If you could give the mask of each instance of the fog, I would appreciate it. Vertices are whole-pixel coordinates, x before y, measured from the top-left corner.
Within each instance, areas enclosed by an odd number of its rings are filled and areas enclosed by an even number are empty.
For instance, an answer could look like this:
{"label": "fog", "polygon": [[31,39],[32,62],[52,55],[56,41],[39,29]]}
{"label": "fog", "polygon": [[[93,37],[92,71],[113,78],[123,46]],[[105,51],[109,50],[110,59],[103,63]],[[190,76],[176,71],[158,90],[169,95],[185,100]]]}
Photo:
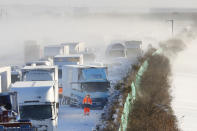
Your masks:
{"label": "fog", "polygon": [[[192,122],[197,120],[196,113],[197,108],[196,99],[196,86],[195,82],[197,77],[197,63],[195,59],[197,47],[196,45],[197,41],[195,36],[196,34],[196,21],[192,15],[188,19],[188,14],[184,15],[173,13],[175,14],[149,14],[151,8],[178,8],[182,9],[189,8],[196,8],[197,1],[193,0],[187,1],[189,0],[167,0],[163,1],[159,0],[140,0],[136,1],[132,0],[124,0],[124,2],[119,0],[70,0],[25,0],[0,0],[0,66],[7,65],[16,65],[24,64],[24,55],[23,51],[24,45],[24,41],[29,40],[36,40],[42,47],[51,44],[59,44],[63,42],[73,42],[77,41],[81,42],[85,42],[87,47],[93,47],[97,49],[97,53],[104,54],[107,45],[116,40],[141,40],[143,43],[143,49],[145,50],[148,44],[152,44],[154,47],[158,47],[160,43],[171,38],[171,23],[167,21],[171,19],[175,19],[174,28],[174,36],[177,36],[177,39],[181,39],[186,45],[183,51],[180,53],[171,61],[173,66],[173,80],[174,92],[173,94],[175,98],[173,105],[176,113],[180,121],[180,127],[186,130],[190,128],[191,130],[197,128]],[[183,105],[185,105],[191,109],[189,110]],[[182,116],[186,116],[186,118],[181,118]]]}
{"label": "fog", "polygon": [[174,72],[184,73],[197,75],[197,71],[196,68],[197,70],[196,64],[197,66],[197,60],[196,62],[195,58],[197,55],[196,51],[197,47],[196,42],[197,44],[197,39],[196,39],[192,41],[185,51],[180,53],[174,62],[172,62],[174,66]]}
{"label": "fog", "polygon": [[[106,1],[100,1],[96,0],[93,2],[86,0],[82,2],[80,1],[68,1],[58,0],[55,2],[51,0],[48,1],[44,0],[40,1],[36,0],[32,1],[28,0],[19,0],[15,2],[11,0],[1,0],[0,27],[0,49],[0,65],[4,65],[23,64],[23,51],[24,41],[29,40],[36,40],[42,47],[51,44],[59,44],[62,42],[74,42],[76,41],[85,42],[87,47],[95,47],[99,53],[103,54],[108,44],[115,40],[139,40],[143,41],[143,49],[146,49],[147,45],[151,44],[157,47],[159,42],[169,39],[171,36],[171,23],[166,20],[174,18],[173,15],[158,16],[150,15],[147,11],[147,9],[158,7],[170,7],[168,5],[170,1],[160,4],[156,1],[152,0],[153,4],[144,0],[134,3],[131,1],[120,2],[116,0],[112,2],[112,0]],[[177,19],[175,26],[175,34],[192,23],[187,19]],[[184,1],[177,5],[174,7],[183,8],[192,7],[192,5],[184,5]],[[178,1],[171,1],[175,4]],[[143,11],[144,15],[142,15],[141,8]],[[141,15],[138,15],[139,11]]]}
{"label": "fog", "polygon": [[58,6],[67,5],[69,4],[71,6],[85,6],[89,7],[93,6],[98,7],[98,6],[115,7],[127,7],[142,8],[161,7],[172,7],[191,8],[195,8],[197,3],[195,0],[180,0],[182,1],[174,0],[137,0],[139,1],[133,0],[126,0],[122,1],[118,0],[19,0],[15,1],[11,0],[0,0],[1,5],[6,4],[14,4],[33,5],[50,5],[54,6],[54,5]]}
{"label": "fog", "polygon": [[85,42],[87,46],[100,48],[105,49],[105,45],[110,44],[114,40],[142,40],[144,44],[143,45],[145,48],[148,43],[154,44],[158,43],[158,41],[166,39],[171,36],[171,27],[169,22],[164,19],[160,20],[156,20],[146,19],[135,17],[136,18],[126,16],[122,17],[118,16],[100,15],[102,16],[69,16],[59,17],[49,16],[43,17],[37,16],[29,17],[25,16],[15,17],[5,17],[0,20],[0,35],[4,37],[0,37],[0,50],[1,65],[10,64],[21,64],[23,60],[23,47],[24,41],[29,40],[35,40],[42,46],[50,44],[59,44],[62,42],[72,42],[76,41]]}

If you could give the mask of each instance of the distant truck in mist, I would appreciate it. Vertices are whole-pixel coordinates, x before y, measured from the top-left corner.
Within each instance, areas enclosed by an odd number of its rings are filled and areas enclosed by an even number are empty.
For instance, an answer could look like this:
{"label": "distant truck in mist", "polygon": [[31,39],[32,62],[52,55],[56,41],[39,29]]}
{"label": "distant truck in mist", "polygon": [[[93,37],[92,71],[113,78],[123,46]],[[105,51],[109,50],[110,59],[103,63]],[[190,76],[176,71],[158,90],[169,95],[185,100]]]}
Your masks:
{"label": "distant truck in mist", "polygon": [[120,43],[114,43],[109,45],[106,50],[106,54],[107,58],[111,58],[122,57],[126,57],[126,49],[124,44],[119,42]]}
{"label": "distant truck in mist", "polygon": [[109,59],[113,59],[119,57],[124,57],[134,61],[136,61],[137,58],[141,56],[142,56],[142,50],[141,45],[142,47],[142,42],[140,41],[122,41],[120,42],[116,42],[109,45],[106,50],[106,57]]}
{"label": "distant truck in mist", "polygon": [[110,83],[107,78],[107,68],[105,67],[96,66],[78,65],[66,65],[68,66],[63,66],[63,74],[62,78],[63,90],[63,95],[65,99],[63,100],[68,100],[67,102],[71,105],[81,107],[82,105],[82,101],[85,96],[85,95],[89,94],[91,96],[93,103],[91,107],[92,108],[100,108],[102,109],[104,107],[108,100],[109,93]]}
{"label": "distant truck in mist", "polygon": [[69,48],[70,55],[71,54],[77,54],[85,51],[85,44],[82,42],[68,42],[60,44],[63,46],[68,46]]}
{"label": "distant truck in mist", "polygon": [[44,57],[47,58],[52,58],[57,55],[68,55],[69,53],[69,47],[65,45],[47,45],[49,46],[45,46],[44,49]]}
{"label": "distant truck in mist", "polygon": [[24,61],[25,63],[28,62],[37,60],[41,58],[41,48],[39,44],[37,44],[37,41],[32,40],[28,40],[24,42]]}
{"label": "distant truck in mist", "polygon": [[142,56],[143,55],[142,46],[142,41],[125,41],[124,44],[125,45],[127,58],[131,59],[135,59]]}
{"label": "distant truck in mist", "polygon": [[9,91],[10,86],[11,82],[11,67],[7,66],[8,67],[0,67],[0,93],[3,92]]}
{"label": "distant truck in mist", "polygon": [[55,64],[58,68],[58,76],[59,88],[62,88],[62,67],[65,65],[72,65],[83,64],[83,55],[79,54],[72,54],[70,55],[57,55],[53,58],[54,66]]}
{"label": "distant truck in mist", "polygon": [[31,120],[32,123],[34,127],[35,127],[40,131],[56,131],[57,129],[58,115],[58,107],[59,107],[58,103],[56,86],[56,82],[54,81],[21,81],[19,82],[15,82],[11,87],[11,91],[19,93],[18,94],[18,99],[20,114],[20,118],[23,120]]}

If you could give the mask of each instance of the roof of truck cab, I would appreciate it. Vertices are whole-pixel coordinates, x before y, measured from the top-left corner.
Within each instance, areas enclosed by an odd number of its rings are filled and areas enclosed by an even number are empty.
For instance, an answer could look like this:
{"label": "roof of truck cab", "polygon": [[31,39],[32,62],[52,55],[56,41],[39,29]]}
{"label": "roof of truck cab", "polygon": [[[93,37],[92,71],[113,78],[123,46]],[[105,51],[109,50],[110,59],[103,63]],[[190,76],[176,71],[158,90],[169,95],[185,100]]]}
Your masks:
{"label": "roof of truck cab", "polygon": [[84,42],[70,42],[66,43],[62,43],[61,45],[70,45],[75,46],[79,44],[82,44]]}
{"label": "roof of truck cab", "polygon": [[61,57],[59,58],[66,57],[81,57],[83,55],[81,54],[72,54],[68,55],[57,55],[53,58],[56,58]]}
{"label": "roof of truck cab", "polygon": [[33,87],[49,87],[54,86],[56,82],[54,81],[20,81],[18,82],[14,82],[16,83],[12,84],[12,87],[20,88]]}
{"label": "roof of truck cab", "polygon": [[106,66],[102,66],[90,65],[63,65],[69,67],[82,68],[108,68]]}
{"label": "roof of truck cab", "polygon": [[48,69],[57,68],[57,66],[48,66],[42,65],[40,66],[26,66],[23,68],[21,69],[26,70],[40,69]]}
{"label": "roof of truck cab", "polygon": [[142,46],[142,41],[125,41],[125,44],[126,48],[140,48],[141,44]]}
{"label": "roof of truck cab", "polygon": [[45,63],[50,61],[45,60],[41,60],[39,61],[34,61],[31,63]]}
{"label": "roof of truck cab", "polygon": [[54,91],[55,81],[24,81],[22,82],[17,82],[11,85],[11,91],[17,92],[18,96],[18,103],[21,104],[25,104],[23,103],[30,104],[40,103],[51,102],[55,102],[55,96]]}
{"label": "roof of truck cab", "polygon": [[46,45],[48,46],[44,46],[47,47],[63,47],[60,45]]}

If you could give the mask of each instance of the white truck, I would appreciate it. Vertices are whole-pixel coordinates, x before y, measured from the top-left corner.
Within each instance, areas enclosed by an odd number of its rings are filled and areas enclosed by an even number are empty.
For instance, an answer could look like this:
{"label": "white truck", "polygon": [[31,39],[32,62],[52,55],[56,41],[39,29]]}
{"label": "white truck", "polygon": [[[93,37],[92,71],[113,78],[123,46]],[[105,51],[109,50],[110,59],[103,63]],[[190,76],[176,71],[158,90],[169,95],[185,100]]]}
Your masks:
{"label": "white truck", "polygon": [[126,53],[126,49],[124,43],[120,42],[116,43],[114,43],[109,45],[106,50],[106,53],[105,54],[107,58],[112,58],[123,57],[127,57]]}
{"label": "white truck", "polygon": [[83,45],[86,45],[82,42],[66,42],[68,43],[63,43],[60,45],[64,46],[68,46],[69,48],[70,55],[71,54],[77,54],[85,51],[85,46]]}
{"label": "white truck", "polygon": [[20,113],[18,105],[18,101],[17,92],[9,92],[11,91],[7,92],[0,93],[0,108],[1,106],[0,115],[0,130],[3,131],[20,131],[24,130],[29,131],[37,131],[36,127],[33,127],[31,122],[28,120],[20,120]]}
{"label": "white truck", "polygon": [[124,43],[125,45],[127,57],[128,58],[134,61],[137,61],[137,58],[142,56],[143,52],[142,49],[142,41],[125,41]]}
{"label": "white truck", "polygon": [[72,65],[83,64],[83,55],[81,54],[73,54],[71,55],[58,55],[53,58],[54,64],[54,65],[58,66],[58,74],[59,88],[62,88],[62,67],[65,65]]}
{"label": "white truck", "polygon": [[57,55],[61,54],[62,55],[68,55],[69,53],[69,47],[65,45],[47,45],[49,46],[45,46],[44,49],[44,57],[47,58],[52,58]]}
{"label": "white truck", "polygon": [[82,101],[85,96],[85,95],[89,94],[91,96],[93,103],[91,107],[92,108],[103,108],[107,102],[109,93],[108,89],[110,88],[110,83],[107,78],[107,68],[105,67],[96,66],[78,65],[66,65],[68,66],[63,66],[63,78],[62,76],[63,92],[64,100],[67,100],[70,105],[82,107]]}
{"label": "white truck", "polygon": [[25,67],[21,69],[22,73],[22,81],[55,81],[56,85],[55,85],[56,87],[56,91],[55,89],[57,100],[58,98],[58,93],[59,95],[58,90],[58,70],[56,66],[25,66]]}
{"label": "white truck", "polygon": [[22,81],[57,81],[58,83],[58,70],[56,66],[25,66],[25,67],[21,69],[22,73]]}
{"label": "white truck", "polygon": [[55,131],[57,130],[58,110],[58,102],[56,90],[56,82],[54,81],[21,81],[19,82],[15,82],[15,83],[11,85],[11,91],[17,92],[18,94],[18,99],[20,114],[20,119],[23,120],[31,120],[33,126],[37,128],[38,130],[39,131]]}
{"label": "white truck", "polygon": [[11,67],[7,66],[8,67],[0,67],[0,92],[4,92],[8,91],[11,83]]}

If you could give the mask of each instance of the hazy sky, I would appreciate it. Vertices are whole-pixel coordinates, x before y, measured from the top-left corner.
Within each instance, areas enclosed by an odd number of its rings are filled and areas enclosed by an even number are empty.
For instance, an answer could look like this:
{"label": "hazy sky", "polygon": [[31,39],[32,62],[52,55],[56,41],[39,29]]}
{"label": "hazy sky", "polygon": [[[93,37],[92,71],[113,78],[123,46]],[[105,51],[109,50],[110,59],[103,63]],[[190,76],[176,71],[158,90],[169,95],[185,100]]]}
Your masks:
{"label": "hazy sky", "polygon": [[[194,8],[197,4],[197,0],[192,2],[187,2],[187,0],[114,0],[0,0],[0,8],[2,12],[6,10],[8,15],[2,15],[2,19],[0,19],[0,35],[4,37],[0,37],[0,64],[17,63],[23,58],[23,45],[25,40],[36,40],[40,45],[54,44],[58,44],[62,42],[75,41],[80,41],[84,42],[88,45],[95,46],[100,46],[110,44],[111,41],[116,40],[142,40],[144,48],[149,43],[155,45],[160,41],[165,40],[171,35],[171,27],[163,16],[158,22],[151,19],[144,20],[143,18],[137,18],[110,16],[98,16],[80,17],[64,14],[63,14],[65,7],[90,7],[93,11],[98,9],[100,11],[107,10],[117,12],[126,9],[139,9],[139,11],[153,7],[162,8],[168,7],[185,8]],[[179,29],[177,28],[182,28],[188,25],[187,23],[182,24],[182,22],[176,21],[175,28],[175,33],[177,33]],[[9,5],[33,5],[35,6],[11,6]],[[6,60],[4,56],[8,56]]]}
{"label": "hazy sky", "polygon": [[79,6],[77,5],[88,6],[109,6],[113,7],[120,6],[124,7],[127,6],[139,8],[143,8],[158,7],[167,7],[186,8],[197,8],[197,0],[0,0],[0,5],[9,4],[23,4],[27,5],[31,4],[42,5],[49,5],[51,6],[56,5],[60,5],[60,6],[64,5]]}

